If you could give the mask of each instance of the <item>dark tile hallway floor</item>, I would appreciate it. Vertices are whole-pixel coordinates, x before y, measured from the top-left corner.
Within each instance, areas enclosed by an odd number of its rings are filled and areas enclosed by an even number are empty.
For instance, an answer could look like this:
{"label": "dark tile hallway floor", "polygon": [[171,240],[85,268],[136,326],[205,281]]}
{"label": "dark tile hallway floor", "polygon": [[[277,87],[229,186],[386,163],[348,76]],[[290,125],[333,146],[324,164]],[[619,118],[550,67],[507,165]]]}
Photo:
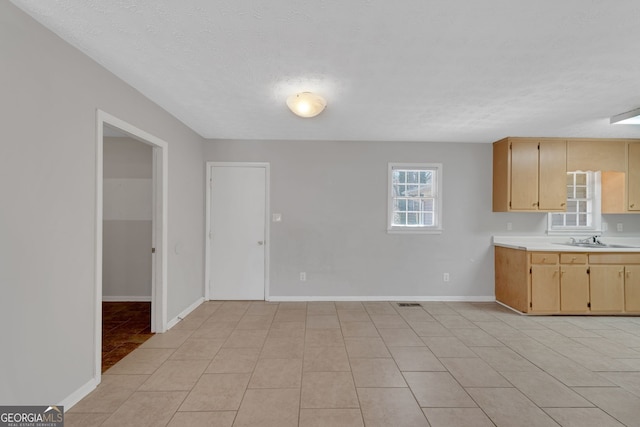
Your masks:
{"label": "dark tile hallway floor", "polygon": [[145,341],[154,335],[150,330],[151,302],[102,302],[103,315],[102,332],[102,372],[104,372],[123,358]]}

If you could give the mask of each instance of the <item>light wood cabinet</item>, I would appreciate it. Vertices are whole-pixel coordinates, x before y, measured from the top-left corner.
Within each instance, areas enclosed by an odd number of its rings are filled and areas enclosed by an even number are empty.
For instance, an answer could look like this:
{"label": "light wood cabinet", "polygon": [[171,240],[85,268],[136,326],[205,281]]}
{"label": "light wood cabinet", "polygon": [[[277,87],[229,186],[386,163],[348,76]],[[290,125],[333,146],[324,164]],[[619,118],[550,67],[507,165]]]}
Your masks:
{"label": "light wood cabinet", "polygon": [[495,286],[496,300],[524,313],[541,314],[640,314],[640,253],[576,252],[529,252],[525,250],[495,246],[495,265],[496,279]]}
{"label": "light wood cabinet", "polygon": [[628,202],[627,208],[631,212],[636,212],[640,211],[640,142],[628,142]]}
{"label": "light wood cabinet", "polygon": [[625,312],[640,312],[640,265],[629,265],[625,267],[625,286],[624,290],[625,294]]}
{"label": "light wood cabinet", "polygon": [[494,143],[493,164],[493,210],[497,212],[505,212],[509,211],[518,212],[564,211],[566,207],[566,140],[549,138],[507,138]]}
{"label": "light wood cabinet", "polygon": [[616,265],[594,265],[590,267],[590,290],[591,312],[623,312],[625,305],[625,267]]}

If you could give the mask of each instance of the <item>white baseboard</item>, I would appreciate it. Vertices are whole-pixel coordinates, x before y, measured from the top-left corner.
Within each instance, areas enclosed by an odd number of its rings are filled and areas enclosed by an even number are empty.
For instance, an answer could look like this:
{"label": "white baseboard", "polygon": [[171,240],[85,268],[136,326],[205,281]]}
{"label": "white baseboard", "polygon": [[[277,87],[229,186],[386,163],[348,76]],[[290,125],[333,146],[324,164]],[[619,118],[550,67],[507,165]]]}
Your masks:
{"label": "white baseboard", "polygon": [[103,296],[102,298],[103,302],[151,302],[152,300],[151,296]]}
{"label": "white baseboard", "polygon": [[65,412],[66,412],[97,387],[99,383],[99,379],[93,378],[92,379],[68,396],[61,401],[59,405],[64,407]]}
{"label": "white baseboard", "polygon": [[167,330],[171,329],[174,326],[178,323],[194,310],[200,305],[204,302],[204,297],[200,297],[192,304],[184,310],[177,316],[169,321],[167,326]]}
{"label": "white baseboard", "polygon": [[273,296],[269,296],[268,301],[277,302],[332,301],[361,301],[365,302],[374,301],[408,301],[431,302],[439,301],[446,302],[495,302],[495,296]]}

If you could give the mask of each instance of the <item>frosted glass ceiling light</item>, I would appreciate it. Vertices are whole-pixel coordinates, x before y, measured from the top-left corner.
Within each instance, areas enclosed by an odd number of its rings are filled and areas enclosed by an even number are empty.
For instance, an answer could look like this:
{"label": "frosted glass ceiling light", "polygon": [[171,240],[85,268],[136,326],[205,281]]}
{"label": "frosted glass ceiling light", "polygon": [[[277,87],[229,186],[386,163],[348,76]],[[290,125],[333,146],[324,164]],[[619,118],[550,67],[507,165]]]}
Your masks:
{"label": "frosted glass ceiling light", "polygon": [[633,124],[640,125],[640,108],[636,109],[628,112],[616,115],[610,118],[610,124]]}
{"label": "frosted glass ceiling light", "polygon": [[295,94],[288,97],[286,103],[290,110],[295,114],[301,117],[308,118],[314,117],[321,113],[325,109],[326,105],[325,99],[318,95],[310,92],[301,92],[296,94]]}

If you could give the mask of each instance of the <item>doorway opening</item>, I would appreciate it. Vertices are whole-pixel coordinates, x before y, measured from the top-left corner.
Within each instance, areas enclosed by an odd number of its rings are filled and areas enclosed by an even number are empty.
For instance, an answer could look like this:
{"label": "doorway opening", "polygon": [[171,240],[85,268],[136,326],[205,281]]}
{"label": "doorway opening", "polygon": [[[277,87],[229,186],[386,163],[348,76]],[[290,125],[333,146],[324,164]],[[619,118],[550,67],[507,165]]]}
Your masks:
{"label": "doorway opening", "polygon": [[[96,161],[96,187],[95,334],[95,359],[94,376],[99,384],[103,371],[136,347],[153,333],[166,331],[167,325],[166,279],[167,275],[166,251],[167,235],[167,142],[98,109],[97,114]],[[123,337],[125,333],[136,335],[129,338]]]}

